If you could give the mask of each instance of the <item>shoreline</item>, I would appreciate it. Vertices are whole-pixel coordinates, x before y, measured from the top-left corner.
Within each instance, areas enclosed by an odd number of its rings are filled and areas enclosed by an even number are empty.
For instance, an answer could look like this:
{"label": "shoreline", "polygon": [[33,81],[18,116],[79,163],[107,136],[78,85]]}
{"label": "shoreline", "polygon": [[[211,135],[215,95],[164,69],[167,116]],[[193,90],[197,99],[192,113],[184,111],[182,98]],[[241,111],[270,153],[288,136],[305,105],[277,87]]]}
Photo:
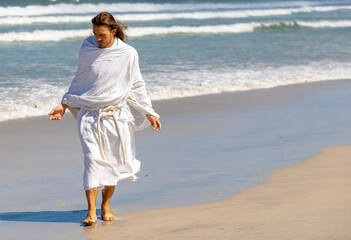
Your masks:
{"label": "shoreline", "polygon": [[[172,112],[165,110],[165,105],[171,102],[179,102],[179,103],[188,101],[192,99],[200,103],[202,99],[215,98],[221,97],[222,98],[231,98],[231,95],[235,94],[242,95],[252,95],[256,93],[261,91],[265,91],[275,89],[290,87],[295,87],[299,88],[308,85],[312,85],[329,84],[333,82],[341,82],[349,81],[349,79],[337,79],[335,80],[325,80],[308,82],[304,82],[292,83],[284,85],[278,85],[273,87],[265,88],[258,88],[246,90],[241,90],[225,92],[215,93],[209,93],[198,95],[180,97],[168,99],[162,99],[152,100],[153,105],[156,107],[161,106],[166,114],[172,114]],[[44,115],[28,116],[20,118],[16,118],[4,120],[0,120],[0,124],[12,121],[19,121],[27,119],[32,119],[34,120],[38,118],[43,118],[47,116],[45,113]],[[215,107],[216,109],[219,106],[207,105],[205,110],[211,110]],[[266,99],[263,103],[270,103],[277,100],[279,99],[269,99],[271,100]],[[193,112],[193,109],[182,108],[183,112],[185,109],[185,113]],[[279,96],[284,98],[287,100],[292,99],[293,96]],[[252,106],[252,104],[248,103],[242,107]],[[223,109],[231,106],[226,104],[225,106],[221,106]],[[254,104],[258,104],[255,101]],[[205,109],[201,109],[202,112]],[[281,101],[281,99],[278,100]],[[50,112],[50,110],[47,111]]]}
{"label": "shoreline", "polygon": [[[351,146],[344,146],[322,149],[320,154],[298,165],[273,171],[267,183],[244,191],[227,200],[212,203],[183,207],[145,210],[124,214],[120,223],[109,225],[95,229],[93,225],[86,228],[86,236],[92,240],[115,236],[133,239],[234,239],[270,239],[274,240],[289,239],[307,239],[323,240],[334,239],[347,240],[351,234],[351,204],[351,164],[348,160],[351,156]],[[137,225],[139,230],[134,230]]]}

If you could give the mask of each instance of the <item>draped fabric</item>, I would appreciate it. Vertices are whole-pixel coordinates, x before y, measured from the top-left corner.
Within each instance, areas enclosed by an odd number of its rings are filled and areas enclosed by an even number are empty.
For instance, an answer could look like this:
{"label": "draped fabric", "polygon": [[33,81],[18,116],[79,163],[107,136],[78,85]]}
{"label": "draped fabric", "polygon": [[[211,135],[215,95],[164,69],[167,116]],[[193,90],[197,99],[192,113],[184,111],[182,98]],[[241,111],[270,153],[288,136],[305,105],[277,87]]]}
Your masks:
{"label": "draped fabric", "polygon": [[[83,43],[79,55],[79,65],[76,75],[71,84],[68,91],[64,95],[61,102],[69,106],[69,109],[77,119],[78,130],[84,154],[84,189],[88,190],[97,187],[116,185],[118,181],[126,178],[137,179],[135,175],[140,169],[140,163],[135,157],[135,150],[134,131],[144,129],[149,123],[146,118],[145,114],[149,114],[159,118],[158,114],[153,110],[151,102],[146,92],[145,83],[140,72],[137,50],[115,37],[113,45],[109,48],[99,48],[95,38],[91,35]],[[112,113],[101,115],[101,109],[113,109]]]}

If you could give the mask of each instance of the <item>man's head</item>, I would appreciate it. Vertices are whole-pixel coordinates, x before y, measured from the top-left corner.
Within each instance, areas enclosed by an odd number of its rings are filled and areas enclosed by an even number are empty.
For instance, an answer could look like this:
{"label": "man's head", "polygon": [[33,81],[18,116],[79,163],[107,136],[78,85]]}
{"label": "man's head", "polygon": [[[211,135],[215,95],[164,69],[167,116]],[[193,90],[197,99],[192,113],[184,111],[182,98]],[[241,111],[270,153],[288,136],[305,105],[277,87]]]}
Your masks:
{"label": "man's head", "polygon": [[111,47],[115,36],[119,38],[123,41],[126,41],[127,37],[123,31],[129,27],[119,22],[117,22],[111,14],[107,12],[103,12],[95,16],[91,21],[93,25],[93,32],[98,44],[100,48],[104,48]]}
{"label": "man's head", "polygon": [[103,25],[93,25],[93,32],[97,42],[100,48],[107,48],[111,47],[114,41],[116,31],[118,30],[116,29],[114,29],[110,30],[107,26]]}

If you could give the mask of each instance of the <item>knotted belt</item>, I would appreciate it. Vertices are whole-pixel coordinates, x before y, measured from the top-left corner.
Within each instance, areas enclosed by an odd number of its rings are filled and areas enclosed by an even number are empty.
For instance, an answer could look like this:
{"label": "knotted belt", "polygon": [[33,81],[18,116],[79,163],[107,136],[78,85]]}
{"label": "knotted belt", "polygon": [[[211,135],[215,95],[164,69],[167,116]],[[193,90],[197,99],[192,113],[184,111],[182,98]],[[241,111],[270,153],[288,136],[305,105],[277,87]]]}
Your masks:
{"label": "knotted belt", "polygon": [[126,104],[126,102],[124,101],[122,102],[116,106],[108,106],[99,108],[99,113],[97,122],[98,138],[98,143],[100,152],[103,160],[107,160],[104,152],[102,139],[101,132],[101,118],[112,116],[114,120],[116,127],[121,146],[122,151],[123,163],[125,167],[127,167],[126,160],[126,154],[124,136],[121,129],[119,121],[115,114],[116,111]]}

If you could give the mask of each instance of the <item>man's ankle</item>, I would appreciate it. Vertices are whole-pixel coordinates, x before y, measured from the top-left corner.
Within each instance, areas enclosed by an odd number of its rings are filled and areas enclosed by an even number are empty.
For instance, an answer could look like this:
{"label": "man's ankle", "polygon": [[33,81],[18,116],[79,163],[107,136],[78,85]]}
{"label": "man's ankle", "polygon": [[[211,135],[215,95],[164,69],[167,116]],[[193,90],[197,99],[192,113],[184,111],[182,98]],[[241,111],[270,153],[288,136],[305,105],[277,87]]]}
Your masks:
{"label": "man's ankle", "polygon": [[101,205],[101,211],[108,211],[109,209],[109,205]]}

